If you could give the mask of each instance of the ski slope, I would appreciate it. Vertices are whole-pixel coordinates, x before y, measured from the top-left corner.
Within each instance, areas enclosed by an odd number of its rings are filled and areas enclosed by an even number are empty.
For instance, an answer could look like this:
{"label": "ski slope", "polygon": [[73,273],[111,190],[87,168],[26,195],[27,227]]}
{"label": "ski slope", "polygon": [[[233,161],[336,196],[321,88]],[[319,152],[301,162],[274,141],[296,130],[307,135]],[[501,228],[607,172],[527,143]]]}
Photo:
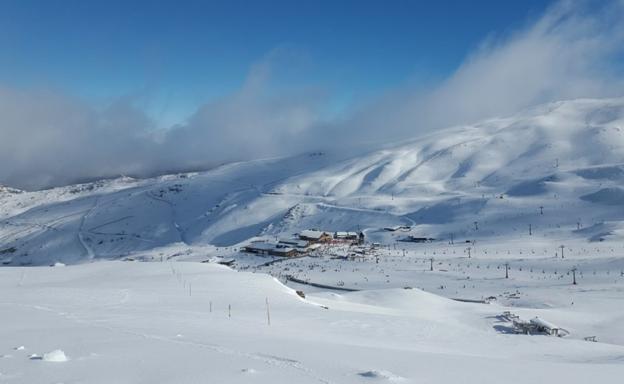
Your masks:
{"label": "ski slope", "polygon": [[[457,302],[416,289],[389,289],[350,293],[311,293],[304,299],[268,275],[233,271],[215,264],[173,263],[100,262],[71,266],[19,268],[9,267],[0,269],[0,311],[4,320],[0,332],[0,381],[10,383],[60,382],[117,383],[191,383],[204,382],[237,383],[423,383],[466,383],[587,382],[616,382],[624,373],[624,346],[537,335],[531,336],[509,334],[499,331],[506,326],[498,317],[507,307]],[[559,309],[560,320],[579,324],[599,315],[584,309]],[[600,302],[604,313],[599,317],[617,320],[622,314],[621,296]],[[524,309],[523,316],[553,316],[549,311]],[[621,321],[615,330],[622,331]]]}
{"label": "ski slope", "polygon": [[361,155],[316,152],[295,157],[262,160],[225,165],[206,172],[165,176],[146,180],[135,180],[127,177],[28,193],[4,187],[0,193],[0,258],[6,265],[44,265],[56,262],[73,263],[96,258],[114,259],[161,247],[231,247],[257,236],[286,236],[305,228],[319,228],[332,231],[362,229],[373,232],[385,226],[414,225],[414,234],[447,240],[452,236],[480,241],[511,241],[525,238],[531,225],[532,236],[556,245],[562,241],[621,241],[624,231],[624,99],[562,101],[537,107],[510,117],[491,119],[472,125],[451,128]]}
{"label": "ski slope", "polygon": [[[127,177],[37,191],[0,187],[0,371],[0,382],[177,383],[218,382],[246,383],[438,383],[617,382],[624,370],[624,99],[562,101],[533,108],[516,115],[448,129],[364,153],[317,152],[291,157],[227,164],[205,172],[170,175],[140,180]],[[242,253],[239,248],[251,240],[286,237],[309,227],[330,231],[364,231],[367,242],[358,255],[346,245],[333,244],[309,256],[288,259]],[[513,334],[513,325],[500,315],[508,310],[526,320],[537,316],[564,328],[570,334],[564,338]],[[436,239],[426,243],[404,242],[408,235]],[[410,227],[396,232],[383,229],[396,226]],[[233,269],[216,264],[226,260]],[[294,290],[305,291],[303,299]]]}

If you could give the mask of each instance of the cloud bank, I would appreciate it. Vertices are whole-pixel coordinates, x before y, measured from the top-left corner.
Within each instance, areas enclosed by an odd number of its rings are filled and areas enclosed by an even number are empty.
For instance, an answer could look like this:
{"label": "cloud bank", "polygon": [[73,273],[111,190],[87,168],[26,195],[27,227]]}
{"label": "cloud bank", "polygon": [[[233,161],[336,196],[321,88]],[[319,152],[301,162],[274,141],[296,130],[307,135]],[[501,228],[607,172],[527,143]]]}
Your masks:
{"label": "cloud bank", "polygon": [[361,143],[382,142],[414,137],[432,130],[494,116],[507,115],[529,106],[554,100],[588,97],[620,96],[624,86],[621,61],[624,54],[624,1],[608,1],[596,9],[594,4],[565,1],[556,4],[538,19],[530,22],[522,29],[488,37],[450,76],[436,85],[424,89],[412,86],[390,91],[339,120],[328,118],[328,94],[317,89],[275,86],[280,70],[271,54],[251,68],[247,78],[238,91],[202,106],[183,124],[162,130],[129,100],[120,100],[103,109],[57,92],[0,87],[0,183],[22,188],[32,189],[65,184],[82,179],[126,175],[145,176],[176,170],[205,168],[228,161],[295,154],[310,149],[352,145],[355,139]]}
{"label": "cloud bank", "polygon": [[554,5],[539,19],[520,30],[503,37],[491,36],[469,56],[453,74],[435,87],[428,89],[401,89],[387,96],[383,101],[369,107],[355,118],[355,123],[368,132],[374,132],[376,127],[386,127],[385,134],[401,139],[408,133],[415,134],[452,125],[468,123],[485,118],[511,114],[533,105],[556,100],[582,98],[620,96],[624,85],[621,60],[624,50],[624,1],[608,2],[598,9],[589,9],[597,2],[565,1]]}

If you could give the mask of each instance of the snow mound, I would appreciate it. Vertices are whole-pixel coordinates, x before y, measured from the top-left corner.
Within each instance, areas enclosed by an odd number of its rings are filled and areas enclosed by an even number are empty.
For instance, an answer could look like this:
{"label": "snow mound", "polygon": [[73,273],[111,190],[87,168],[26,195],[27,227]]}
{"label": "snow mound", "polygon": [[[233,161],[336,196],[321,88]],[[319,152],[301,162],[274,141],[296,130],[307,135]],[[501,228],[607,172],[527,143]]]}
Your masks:
{"label": "snow mound", "polygon": [[624,165],[617,165],[615,166],[599,166],[595,167],[576,170],[575,173],[580,176],[586,179],[595,180],[620,180],[624,179]]}
{"label": "snow mound", "polygon": [[63,350],[57,349],[44,354],[42,359],[43,361],[52,362],[64,362],[68,361],[68,359]]}
{"label": "snow mound", "polygon": [[619,187],[615,187],[611,188],[604,188],[594,193],[589,194],[581,196],[582,200],[609,205],[624,205],[624,189]]}
{"label": "snow mound", "polygon": [[535,180],[524,181],[513,186],[507,191],[507,195],[517,197],[538,195],[543,194],[547,192],[547,183],[557,182],[558,180],[557,175],[550,175],[550,176],[543,178]]}
{"label": "snow mound", "polygon": [[358,373],[359,376],[371,379],[382,380],[384,381],[397,382],[406,380],[402,377],[385,370],[371,370]]}

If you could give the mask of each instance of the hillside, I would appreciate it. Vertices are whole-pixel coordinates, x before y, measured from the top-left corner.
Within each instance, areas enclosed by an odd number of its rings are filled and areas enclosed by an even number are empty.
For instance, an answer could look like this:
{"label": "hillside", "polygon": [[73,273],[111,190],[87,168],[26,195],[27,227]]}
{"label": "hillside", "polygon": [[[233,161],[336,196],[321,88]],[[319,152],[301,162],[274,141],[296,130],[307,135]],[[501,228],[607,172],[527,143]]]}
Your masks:
{"label": "hillside", "polygon": [[[567,101],[541,106],[513,116],[445,130],[358,156],[329,152],[229,164],[206,172],[171,175],[141,180],[126,177],[32,192],[0,187],[0,312],[5,321],[0,331],[0,381],[15,383],[43,381],[105,383],[163,382],[194,383],[199,381],[273,383],[446,383],[607,382],[623,375],[624,345],[624,99]],[[288,236],[308,227],[333,231],[364,230],[366,243],[357,247],[338,240],[295,258],[241,253],[240,246],[252,240]],[[560,331],[560,338],[534,327],[524,335],[519,328],[533,321],[545,322]],[[423,243],[404,241],[409,235],[434,239]]]}
{"label": "hillside", "polygon": [[[584,383],[589,381],[610,382],[621,376],[624,346],[539,335],[530,336],[509,334],[508,325],[499,318],[505,307],[455,302],[420,290],[391,289],[343,294],[312,294],[302,299],[292,290],[266,275],[234,272],[218,265],[194,263],[137,263],[101,262],[66,267],[0,268],[0,308],[3,312],[3,326],[0,330],[0,380],[10,383],[62,382],[117,383],[156,382],[186,383],[209,382],[232,383],[422,383],[499,383],[502,377],[508,383],[546,382]],[[602,300],[591,300],[592,307],[549,310],[522,310],[521,316],[556,316],[567,324],[577,324],[576,333],[586,334],[588,318],[619,333],[622,329],[620,300],[612,298],[608,307]]]}
{"label": "hillside", "polygon": [[327,230],[364,230],[371,239],[389,240],[379,228],[403,224],[412,226],[412,233],[447,241],[451,238],[476,240],[481,243],[527,239],[530,224],[532,237],[555,247],[561,242],[621,241],[624,236],[624,164],[624,99],[562,101],[540,106],[510,117],[490,119],[473,125],[454,127],[365,154],[346,159],[340,153],[313,153],[290,158],[261,160],[226,165],[207,172],[173,175],[143,180],[123,178],[32,192],[26,192],[4,187],[0,189],[0,258],[6,265],[40,265],[55,262],[73,263],[96,258],[117,258],[164,247],[185,249],[197,247],[205,250],[236,245],[253,237],[292,233],[305,228],[321,228]]}

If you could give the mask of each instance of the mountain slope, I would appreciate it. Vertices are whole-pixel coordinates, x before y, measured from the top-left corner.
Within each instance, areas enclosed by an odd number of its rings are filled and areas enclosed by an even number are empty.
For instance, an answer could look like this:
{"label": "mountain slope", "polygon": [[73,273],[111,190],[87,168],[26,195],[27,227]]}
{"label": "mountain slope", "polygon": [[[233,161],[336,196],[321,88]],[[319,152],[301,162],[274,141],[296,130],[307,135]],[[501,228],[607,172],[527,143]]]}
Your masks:
{"label": "mountain slope", "polygon": [[146,180],[120,179],[34,192],[0,189],[0,257],[6,264],[41,264],[53,261],[75,262],[88,258],[104,257],[111,258],[174,244],[197,246],[231,246],[258,235],[288,234],[309,227],[337,230],[365,229],[370,238],[384,240],[380,227],[402,224],[414,225],[413,233],[443,239],[453,236],[479,240],[510,239],[526,236],[529,224],[535,236],[554,242],[571,237],[587,241],[619,239],[624,231],[624,99],[563,101],[537,107],[507,118],[492,119],[468,126],[455,127],[377,151],[345,160],[338,154],[312,154],[289,158],[231,164],[207,172],[167,176]]}
{"label": "mountain slope", "polygon": [[[452,301],[421,290],[388,289],[344,294],[310,294],[304,299],[266,274],[237,272],[215,264],[187,263],[142,263],[101,262],[69,267],[4,268],[0,269],[0,304],[4,323],[0,330],[0,371],[4,383],[76,382],[97,383],[359,383],[500,383],[503,377],[505,383],[563,382],[567,383],[612,382],[623,373],[624,346],[553,337],[517,335],[499,332],[506,327],[499,314],[509,308]],[[566,323],[582,324],[586,333],[588,316],[595,324],[609,318],[608,330],[621,334],[621,296],[614,291],[607,303],[598,300],[594,313],[569,307],[556,310],[523,310],[519,315],[552,317],[557,313]],[[51,363],[48,352],[61,349],[65,358]]]}

